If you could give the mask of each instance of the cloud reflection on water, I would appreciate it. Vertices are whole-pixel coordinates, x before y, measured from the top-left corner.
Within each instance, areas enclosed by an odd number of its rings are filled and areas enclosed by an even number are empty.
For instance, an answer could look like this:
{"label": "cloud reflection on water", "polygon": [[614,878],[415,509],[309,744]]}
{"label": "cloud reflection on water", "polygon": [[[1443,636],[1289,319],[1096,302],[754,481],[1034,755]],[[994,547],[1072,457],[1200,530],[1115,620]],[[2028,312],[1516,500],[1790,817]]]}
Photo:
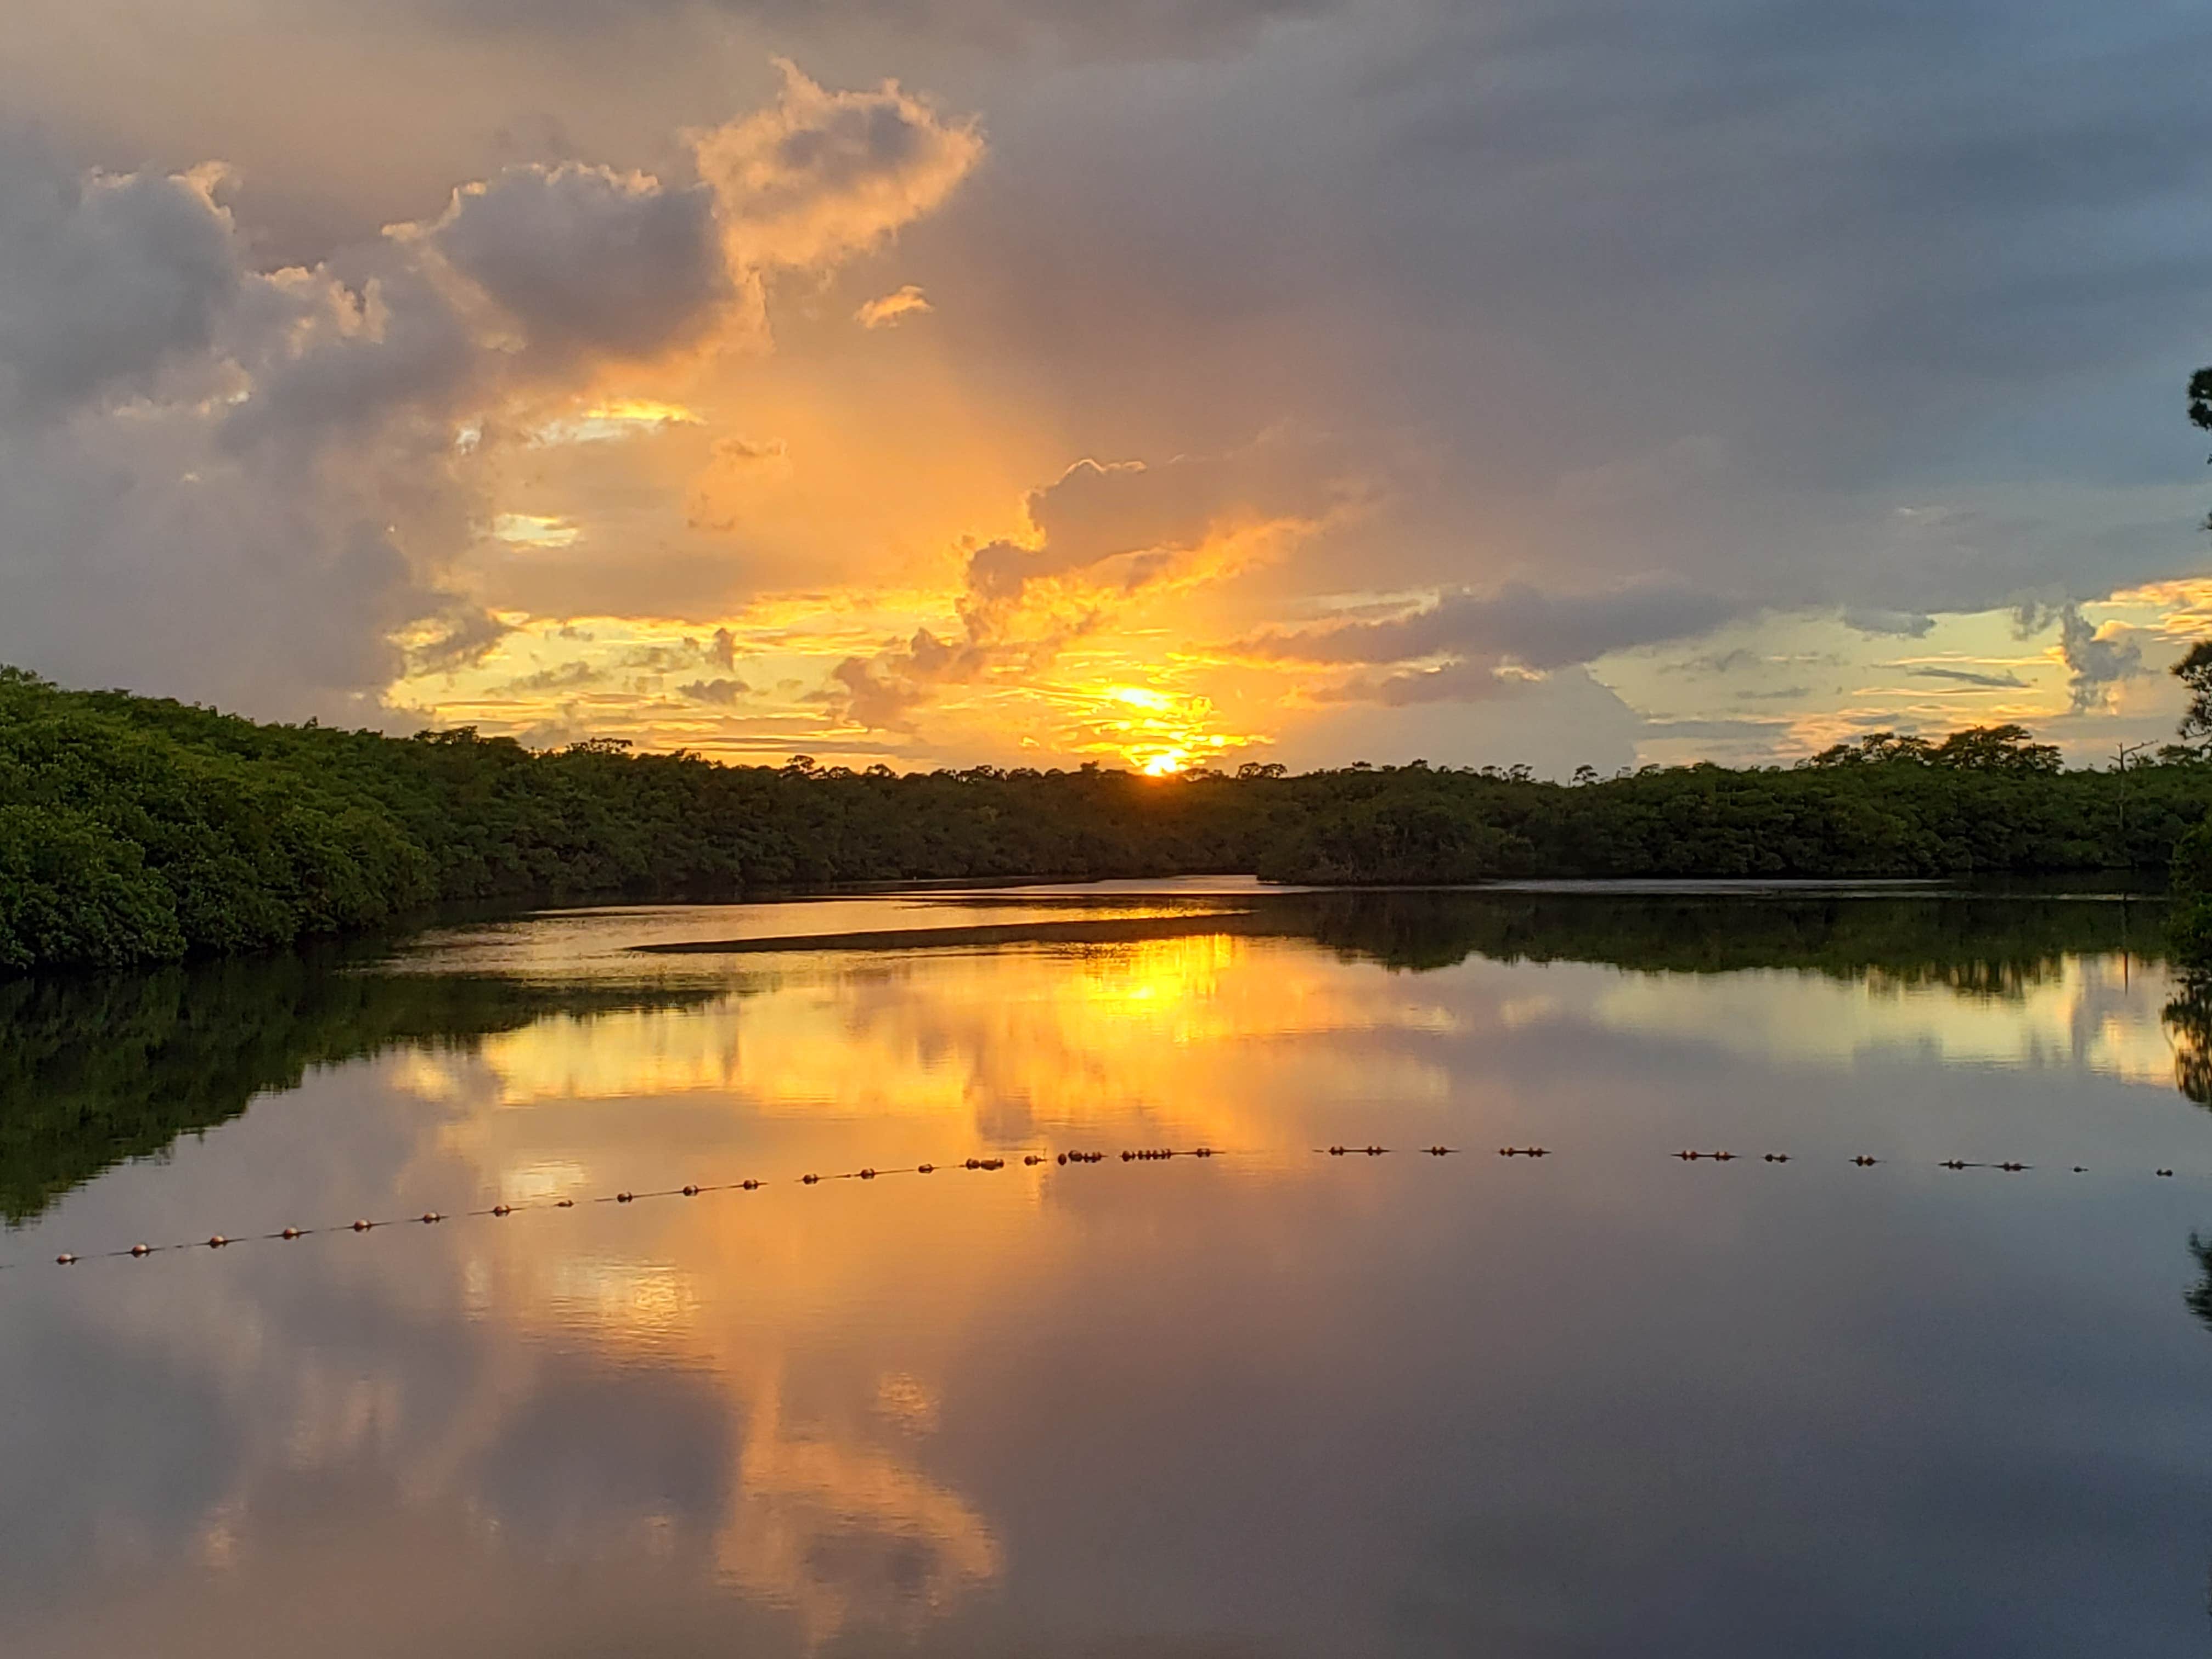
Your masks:
{"label": "cloud reflection on water", "polygon": [[[1940,1534],[1971,1564],[2035,1504],[1996,1453],[2065,1417],[2072,1449],[2041,1464],[2053,1504],[2103,1486],[2149,1518],[2199,1500],[2195,1465],[2143,1425],[2186,1431],[2188,1332],[2172,1333],[2179,1213],[2143,1240],[2138,1198],[2101,1185],[2008,1211],[1984,1188],[1843,1187],[1848,1170],[1723,1184],[1657,1160],[1676,1134],[2064,1143],[2201,1165],[2202,1114],[2172,1091],[2163,969],[2093,952],[2010,975],[1826,972],[1800,965],[1698,973],[1473,955],[1410,974],[1285,937],[1201,932],[1123,945],[778,961],[681,1005],[568,1012],[334,1064],[155,1163],[119,1168],[64,1198],[16,1247],[263,1212],[325,1219],[937,1159],[1017,1145],[1215,1143],[1251,1153],[1218,1164],[941,1174],[550,1212],[30,1275],[0,1286],[0,1452],[15,1474],[0,1511],[0,1577],[24,1652],[388,1651],[400,1643],[842,1652],[896,1644],[975,1652],[1095,1626],[1149,1653],[1225,1631],[1243,1651],[1446,1650],[1548,1629],[1601,1645],[1630,1613],[1686,1636],[1652,1573],[1698,1572],[1762,1535],[1775,1588],[1747,1629],[1799,1633]],[[1341,1165],[1304,1150],[1335,1133],[1482,1146],[1534,1127],[1574,1159]],[[1956,1481],[1964,1513],[1911,1499],[1907,1480]],[[1793,1480],[1819,1482],[1843,1534],[1801,1507]],[[1836,1555],[1837,1537],[1886,1527],[1894,1542]],[[2135,1571],[2166,1568],[2135,1521]]]}

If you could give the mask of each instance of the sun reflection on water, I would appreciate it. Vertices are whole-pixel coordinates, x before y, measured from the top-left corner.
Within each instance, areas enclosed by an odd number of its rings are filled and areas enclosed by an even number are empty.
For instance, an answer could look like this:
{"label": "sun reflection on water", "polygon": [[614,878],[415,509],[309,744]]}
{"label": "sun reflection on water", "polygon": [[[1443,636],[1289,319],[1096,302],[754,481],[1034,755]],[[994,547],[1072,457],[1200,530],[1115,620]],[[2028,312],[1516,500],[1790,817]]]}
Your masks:
{"label": "sun reflection on water", "polygon": [[[775,1188],[418,1228],[334,1260],[331,1326],[301,1340],[294,1296],[202,1256],[185,1296],[131,1279],[106,1317],[251,1410],[263,1439],[199,1508],[192,1549],[228,1574],[250,1569],[270,1523],[257,1507],[286,1480],[376,1472],[418,1510],[447,1506],[507,1541],[532,1519],[580,1556],[665,1555],[747,1601],[782,1610],[811,1647],[867,1627],[911,1633],[1008,1578],[1007,1522],[940,1449],[962,1426],[963,1367],[977,1348],[1061,1294],[1127,1213],[1096,1200],[1107,1188],[1045,1166],[795,1188],[799,1169],[902,1168],[984,1150],[1200,1143],[1268,1154],[1234,1168],[1243,1189],[1380,1203],[1307,1149],[1374,1122],[1482,1144],[1549,1113],[1547,1134],[1650,1126],[1706,1085],[1710,1066],[1668,1095],[1669,1050],[1704,1043],[1781,1067],[1838,1072],[1873,1054],[2020,1072],[2065,1069],[2172,1097],[2163,975],[2112,957],[2068,957],[1999,987],[1778,970],[1676,975],[1471,959],[1428,973],[1395,973],[1298,941],[1203,931],[1127,943],[794,957],[732,975],[726,994],[696,1006],[555,1016],[460,1047],[426,1044],[311,1079],[301,1092],[374,1083],[385,1214],[420,1208],[419,1193],[521,1205],[750,1175],[782,1178]],[[641,1476],[625,1499],[587,1446],[611,1426],[538,1404],[611,1394],[651,1432],[678,1436],[678,1475]],[[416,1364],[401,1340],[345,1346],[349,1330],[437,1330],[450,1318],[481,1335]],[[516,1460],[574,1507],[546,1522],[511,1492]],[[288,1133],[284,1114],[259,1114],[220,1133],[234,1144]],[[1147,1191],[1228,1170],[1182,1164],[1146,1168]]]}

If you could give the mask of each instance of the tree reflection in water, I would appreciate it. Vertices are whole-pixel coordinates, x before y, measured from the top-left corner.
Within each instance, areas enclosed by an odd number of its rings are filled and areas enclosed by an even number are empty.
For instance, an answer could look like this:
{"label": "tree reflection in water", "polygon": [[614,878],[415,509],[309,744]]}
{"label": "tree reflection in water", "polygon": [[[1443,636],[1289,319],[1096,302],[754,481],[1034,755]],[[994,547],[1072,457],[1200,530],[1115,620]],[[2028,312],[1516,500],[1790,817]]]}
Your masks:
{"label": "tree reflection in water", "polygon": [[2212,976],[2192,975],[2182,981],[2162,1012],[2162,1021],[2174,1046],[2174,1073],[2177,1089],[2196,1104],[2212,1109]]}
{"label": "tree reflection in water", "polygon": [[[307,1069],[402,1048],[464,1048],[548,1018],[701,1006],[732,991],[732,982],[674,988],[593,980],[542,983],[484,975],[380,973],[337,952],[305,952],[122,975],[49,976],[0,981],[0,1217],[14,1226],[38,1217],[56,1198],[118,1163],[161,1153],[179,1137],[235,1118],[256,1096],[296,1088]],[[1189,934],[1308,939],[1345,958],[1418,975],[1468,962],[1594,963],[1661,976],[1782,969],[1886,988],[1941,987],[1972,1000],[2020,1000],[2066,972],[2069,958],[2122,953],[2148,968],[2156,962],[2131,949],[2125,905],[2027,896],[1838,892],[1758,895],[1466,890],[1271,892],[1240,896],[1235,913],[1191,915]],[[2212,1108],[2212,982],[2185,984],[2165,1011],[2179,1088],[2193,1101]]]}
{"label": "tree reflection in water", "polygon": [[349,972],[341,956],[288,954],[126,975],[47,976],[0,981],[0,1215],[12,1226],[33,1219],[60,1195],[120,1162],[161,1153],[180,1137],[236,1118],[258,1095],[297,1088],[308,1068],[372,1056],[397,1047],[457,1048],[556,1015],[586,1016],[642,1006],[691,1006],[725,994],[724,988],[665,990],[458,976],[370,975]]}

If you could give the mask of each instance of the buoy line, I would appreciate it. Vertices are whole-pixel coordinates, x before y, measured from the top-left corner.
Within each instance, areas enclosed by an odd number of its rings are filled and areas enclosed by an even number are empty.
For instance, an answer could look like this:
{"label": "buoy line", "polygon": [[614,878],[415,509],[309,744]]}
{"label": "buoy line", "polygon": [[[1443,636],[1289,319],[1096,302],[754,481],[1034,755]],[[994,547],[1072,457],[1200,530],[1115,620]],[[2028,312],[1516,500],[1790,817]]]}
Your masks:
{"label": "buoy line", "polygon": [[[751,1178],[593,1195],[500,1203],[449,1214],[434,1210],[399,1218],[362,1218],[313,1227],[287,1226],[275,1231],[208,1237],[167,1243],[135,1243],[128,1247],[82,1254],[64,1251],[52,1260],[64,1267],[100,1260],[136,1260],[190,1250],[218,1250],[249,1243],[290,1242],[332,1234],[366,1234],[411,1225],[438,1225],[450,1219],[504,1218],[524,1212],[757,1192],[775,1186],[814,1186],[841,1181],[870,1182],[898,1175],[928,1176],[940,1172],[997,1172],[1008,1167],[1010,1154],[881,1169],[871,1166],[830,1174],[810,1172],[779,1179]],[[2044,1168],[2088,1174],[2085,1164],[2039,1166],[2016,1160],[1980,1161],[1947,1158],[1927,1166],[1861,1153],[1844,1160],[1853,1167],[1932,1167],[1953,1173],[1980,1170],[2015,1175]],[[1310,1151],[1334,1158],[1386,1157],[1403,1151],[1437,1158],[1464,1153],[1468,1149],[1439,1144],[1405,1150],[1378,1144],[1334,1144]],[[1018,1155],[1024,1168],[1079,1166],[1108,1162],[1111,1154],[1099,1151],[1068,1149],[1049,1153],[1030,1152]],[[1122,1149],[1117,1158],[1123,1164],[1231,1156],[1224,1149],[1202,1146],[1188,1149],[1163,1148]],[[1751,1161],[1752,1154],[1684,1148],[1664,1156],[1685,1163]],[[1494,1149],[1500,1158],[1540,1160],[1558,1154],[1551,1147],[1507,1146]],[[1756,1154],[1758,1160],[1771,1166],[1804,1161],[1782,1151]],[[2158,1166],[2150,1172],[2154,1178],[2177,1178],[2176,1169]],[[28,1262],[0,1262],[0,1272],[20,1270]]]}

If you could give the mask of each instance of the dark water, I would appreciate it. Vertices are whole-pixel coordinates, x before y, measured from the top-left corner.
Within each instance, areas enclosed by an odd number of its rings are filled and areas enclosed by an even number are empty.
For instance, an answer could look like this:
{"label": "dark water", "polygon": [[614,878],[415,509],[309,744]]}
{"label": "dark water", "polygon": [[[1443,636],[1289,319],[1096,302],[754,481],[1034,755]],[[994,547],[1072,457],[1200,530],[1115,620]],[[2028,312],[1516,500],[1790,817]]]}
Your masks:
{"label": "dark water", "polygon": [[[289,959],[122,981],[0,983],[0,1651],[14,1655],[2057,1655],[2212,1653],[2212,1340],[2192,1230],[2212,1231],[2206,1006],[2176,990],[2142,906],[1876,895],[1262,895],[1226,885],[568,915],[441,936],[377,966]],[[935,928],[939,949],[641,957],[629,943]],[[1059,1151],[1203,1145],[1223,1157],[1061,1166]],[[336,1231],[130,1258],[103,1252],[291,1226]],[[751,1176],[761,1190],[651,1195]]]}

